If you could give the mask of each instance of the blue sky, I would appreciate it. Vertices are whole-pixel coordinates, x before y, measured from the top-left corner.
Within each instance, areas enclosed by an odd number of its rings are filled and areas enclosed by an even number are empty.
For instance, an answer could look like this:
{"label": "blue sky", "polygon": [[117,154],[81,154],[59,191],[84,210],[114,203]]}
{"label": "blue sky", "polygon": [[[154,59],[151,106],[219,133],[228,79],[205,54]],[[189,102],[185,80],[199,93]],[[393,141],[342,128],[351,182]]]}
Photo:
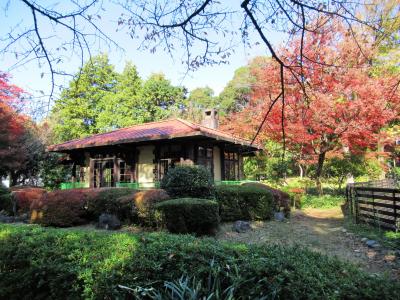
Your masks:
{"label": "blue sky", "polygon": [[[237,68],[246,64],[252,58],[259,55],[268,55],[262,43],[248,50],[240,42],[235,48],[235,52],[230,58],[230,64],[226,65],[203,67],[184,76],[186,68],[181,62],[182,50],[175,51],[172,58],[160,49],[154,54],[138,49],[140,40],[133,40],[125,33],[116,31],[116,20],[119,14],[117,8],[105,3],[106,12],[103,14],[100,24],[104,31],[123,47],[126,52],[120,52],[113,49],[109,49],[103,45],[98,45],[91,47],[92,55],[102,52],[109,53],[110,60],[116,67],[117,71],[121,71],[126,61],[131,61],[136,65],[141,77],[146,78],[152,73],[162,72],[176,85],[182,85],[191,90],[197,87],[209,86],[218,94],[232,77],[234,72]],[[12,82],[18,85],[36,96],[40,96],[39,89],[48,94],[50,87],[50,78],[45,67],[40,68],[36,60],[17,68],[9,69],[16,61],[14,55],[9,54],[0,58],[0,71],[9,71],[12,76]],[[27,26],[26,21],[32,19],[30,9],[20,1],[12,0],[6,13],[2,8],[0,18],[0,36],[4,37],[10,29],[18,24],[22,27]],[[65,32],[61,31],[55,31],[49,24],[38,21],[43,30],[42,36],[56,35],[58,37],[50,39],[49,45],[53,48],[57,46]],[[76,72],[79,67],[79,60],[76,56],[64,55],[64,61],[60,67],[72,73]],[[281,36],[277,34],[271,34],[270,38],[277,44],[281,41]],[[59,79],[58,83],[67,85],[69,78]],[[38,1],[42,4],[47,3],[53,3],[53,1]],[[237,21],[237,28],[239,28],[241,19]],[[240,7],[238,2],[234,7]],[[41,72],[45,73],[42,79]]]}

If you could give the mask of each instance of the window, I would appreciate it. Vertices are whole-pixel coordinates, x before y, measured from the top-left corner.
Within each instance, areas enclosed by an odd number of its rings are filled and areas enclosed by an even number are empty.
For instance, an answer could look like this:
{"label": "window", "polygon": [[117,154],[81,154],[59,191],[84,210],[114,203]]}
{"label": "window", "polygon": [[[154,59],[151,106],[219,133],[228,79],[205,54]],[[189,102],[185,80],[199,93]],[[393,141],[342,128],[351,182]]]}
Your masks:
{"label": "window", "polygon": [[119,182],[131,182],[131,175],[129,172],[128,166],[127,165],[125,161],[121,160],[119,160]]}
{"label": "window", "polygon": [[198,147],[197,156],[197,164],[205,167],[209,170],[212,175],[213,173],[213,148],[211,147],[206,147],[200,146]]}
{"label": "window", "polygon": [[84,182],[85,180],[85,169],[84,167],[80,165],[76,165],[75,170],[75,178],[76,182]]}
{"label": "window", "polygon": [[224,180],[239,180],[240,176],[239,175],[239,157],[238,153],[225,151],[224,154]]}
{"label": "window", "polygon": [[165,145],[160,147],[159,157],[158,159],[157,170],[154,171],[158,173],[156,175],[156,180],[161,180],[166,173],[167,173],[170,168],[173,168],[180,163],[182,155],[182,146],[179,144],[173,144],[169,145]]}

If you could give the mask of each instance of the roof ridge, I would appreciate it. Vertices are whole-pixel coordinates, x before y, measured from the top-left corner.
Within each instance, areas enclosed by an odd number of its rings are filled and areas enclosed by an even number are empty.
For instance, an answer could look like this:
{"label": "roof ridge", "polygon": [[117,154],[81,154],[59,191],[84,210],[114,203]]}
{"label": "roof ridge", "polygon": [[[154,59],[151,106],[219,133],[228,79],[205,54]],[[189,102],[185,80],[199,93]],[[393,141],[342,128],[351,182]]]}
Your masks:
{"label": "roof ridge", "polygon": [[184,119],[179,118],[175,118],[175,120],[177,120],[186,125],[190,127],[195,130],[200,130],[201,125],[198,124]]}

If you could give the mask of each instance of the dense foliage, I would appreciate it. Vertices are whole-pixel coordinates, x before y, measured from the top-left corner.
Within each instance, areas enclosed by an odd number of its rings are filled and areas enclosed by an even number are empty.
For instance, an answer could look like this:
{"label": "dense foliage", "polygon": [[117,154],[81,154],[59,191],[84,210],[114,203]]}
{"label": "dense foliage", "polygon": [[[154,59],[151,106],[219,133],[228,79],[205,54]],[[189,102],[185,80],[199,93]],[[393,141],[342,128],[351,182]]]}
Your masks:
{"label": "dense foliage", "polygon": [[[99,216],[103,213],[112,214],[116,215],[121,221],[130,221],[136,217],[136,211],[134,203],[134,196],[137,191],[129,188],[104,188],[102,189],[84,189],[80,190],[85,194],[87,205],[86,203],[87,211],[88,215],[91,220],[97,221]],[[63,191],[66,195],[75,191],[73,189],[68,191]],[[68,198],[66,198],[66,202],[68,202]]]}
{"label": "dense foliage", "polygon": [[193,233],[201,235],[202,234],[214,234],[218,228],[219,222],[219,212],[218,203],[212,200],[191,198],[179,198],[176,199],[165,201],[156,205],[156,209],[160,214],[160,223],[173,233]]}
{"label": "dense foliage", "polygon": [[220,208],[221,221],[250,220],[265,220],[271,217],[274,207],[274,201],[272,193],[267,190],[252,186],[217,186],[216,189],[215,196]]}
{"label": "dense foliage", "polygon": [[166,175],[162,179],[160,184],[161,188],[165,189],[171,197],[183,197],[204,198],[208,198],[212,197],[214,190],[214,185],[212,177],[210,171],[206,168],[202,166],[177,166],[177,167],[169,169]]}
{"label": "dense foliage", "polygon": [[274,211],[282,211],[287,216],[289,216],[291,208],[291,204],[290,195],[287,193],[278,189],[273,188],[265,184],[257,182],[246,182],[248,183],[243,183],[242,186],[253,187],[257,189],[261,189],[267,191],[267,192],[272,194],[273,200],[273,207]]}
{"label": "dense foliage", "polygon": [[38,199],[34,200],[31,205],[31,222],[34,223],[48,226],[67,227],[86,223],[86,218],[87,212],[85,208],[86,200],[86,196],[82,190],[76,190],[72,193],[66,193],[62,191],[56,191],[47,193]]}
{"label": "dense foliage", "polygon": [[23,187],[25,188],[17,189],[13,189],[12,198],[12,202],[13,200],[15,211],[13,212],[19,215],[26,213],[29,213],[31,205],[34,201],[38,201],[43,195],[47,191],[41,188],[29,187]]}
{"label": "dense foliage", "polygon": [[361,271],[356,267],[298,247],[291,248],[274,245],[253,246],[240,244],[219,243],[211,239],[199,239],[184,235],[177,236],[158,233],[135,235],[124,233],[113,234],[88,231],[50,229],[24,225],[18,226],[0,225],[0,299],[79,299],[109,299],[124,298],[126,291],[119,289],[118,284],[135,289],[146,289],[153,288],[163,290],[165,281],[175,281],[184,276],[194,276],[200,283],[199,296],[208,294],[208,282],[216,292],[231,289],[235,299],[254,299],[262,297],[280,299],[334,299],[397,299],[400,292],[400,284],[378,276],[371,276]]}
{"label": "dense foliage", "polygon": [[134,194],[133,199],[137,215],[138,220],[141,224],[149,226],[153,226],[156,224],[155,207],[158,203],[165,201],[170,199],[169,195],[164,190],[160,189],[154,189],[148,190],[140,191]]}

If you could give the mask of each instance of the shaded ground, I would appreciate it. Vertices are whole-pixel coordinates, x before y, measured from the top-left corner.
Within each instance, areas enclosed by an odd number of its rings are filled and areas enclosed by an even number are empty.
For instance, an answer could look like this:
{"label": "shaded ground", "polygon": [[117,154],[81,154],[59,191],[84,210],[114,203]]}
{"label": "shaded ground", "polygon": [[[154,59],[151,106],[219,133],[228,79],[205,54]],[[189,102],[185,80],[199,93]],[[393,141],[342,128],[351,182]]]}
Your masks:
{"label": "shaded ground", "polygon": [[368,248],[361,240],[362,236],[358,236],[342,227],[344,220],[340,208],[324,209],[314,209],[310,208],[301,211],[297,210],[293,212],[290,220],[283,222],[270,221],[266,222],[251,222],[253,230],[245,233],[232,232],[232,223],[226,223],[222,225],[220,230],[217,235],[217,239],[239,242],[250,243],[275,243],[287,245],[301,245],[306,246],[316,251],[332,256],[337,256],[339,259],[352,262],[358,265],[364,270],[375,273],[386,273],[392,277],[400,278],[400,258],[396,257],[395,251],[380,247],[377,249]]}

